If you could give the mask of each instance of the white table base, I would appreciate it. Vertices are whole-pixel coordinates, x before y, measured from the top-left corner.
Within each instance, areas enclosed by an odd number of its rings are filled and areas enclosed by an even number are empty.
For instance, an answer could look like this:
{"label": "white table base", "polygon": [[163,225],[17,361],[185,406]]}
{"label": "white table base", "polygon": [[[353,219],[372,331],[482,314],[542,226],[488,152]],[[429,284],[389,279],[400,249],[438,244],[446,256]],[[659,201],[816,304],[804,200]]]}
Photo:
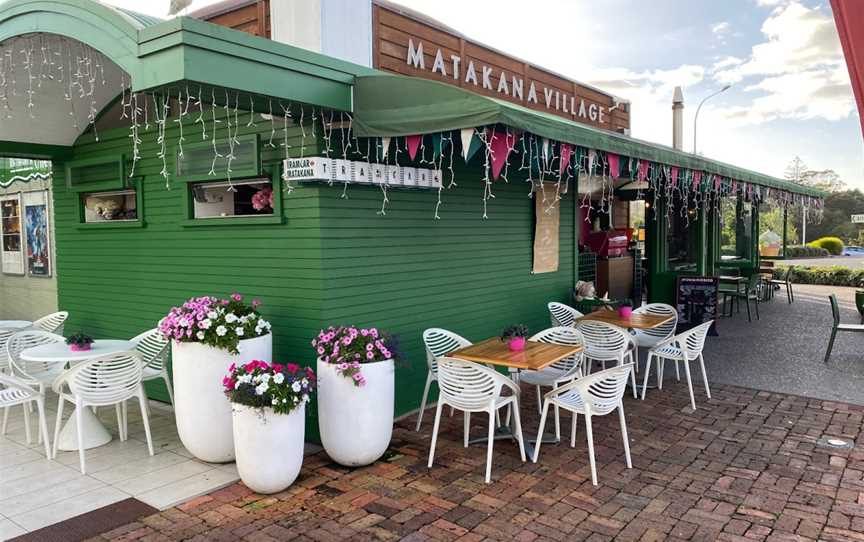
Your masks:
{"label": "white table base", "polygon": [[[97,418],[89,407],[85,407],[82,412],[83,432],[83,442],[85,450],[101,446],[106,444],[112,440],[112,435]],[[72,414],[61,431],[57,445],[58,450],[65,451],[78,451],[77,418],[76,408],[73,408]]]}

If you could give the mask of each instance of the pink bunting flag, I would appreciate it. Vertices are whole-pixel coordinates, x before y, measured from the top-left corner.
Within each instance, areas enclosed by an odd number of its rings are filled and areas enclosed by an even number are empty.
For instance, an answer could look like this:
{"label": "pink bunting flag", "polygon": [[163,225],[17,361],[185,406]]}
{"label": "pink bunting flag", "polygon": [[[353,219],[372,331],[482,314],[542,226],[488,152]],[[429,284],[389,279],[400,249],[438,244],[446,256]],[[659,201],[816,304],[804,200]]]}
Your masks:
{"label": "pink bunting flag", "polygon": [[492,169],[493,179],[497,180],[510,154],[514,148],[516,137],[515,133],[502,133],[487,129],[486,135],[489,141],[491,152]]}
{"label": "pink bunting flag", "polygon": [[719,191],[720,189],[721,184],[721,180],[719,176],[718,175],[714,175],[714,187],[715,191]]}
{"label": "pink bunting flag", "polygon": [[609,173],[610,177],[614,178],[618,178],[620,175],[620,159],[619,155],[611,153],[607,153],[607,158],[609,165]]}
{"label": "pink bunting flag", "polygon": [[672,187],[676,187],[677,185],[678,176],[679,172],[679,168],[677,167],[672,167],[671,170],[671,183]]}
{"label": "pink bunting flag", "polygon": [[732,193],[736,193],[737,189],[737,181],[733,180],[732,179],[731,186]]}
{"label": "pink bunting flag", "polygon": [[422,141],[422,135],[409,135],[404,137],[405,138],[409,156],[411,160],[415,159],[417,152]]}
{"label": "pink bunting flag", "polygon": [[649,166],[649,161],[643,160],[639,162],[638,169],[637,180],[641,181],[646,180]]}
{"label": "pink bunting flag", "polygon": [[563,175],[565,171],[569,165],[572,154],[572,145],[565,143],[561,143],[560,154],[560,163],[559,174]]}
{"label": "pink bunting flag", "polygon": [[702,172],[700,171],[695,171],[693,172],[692,183],[692,187],[694,190],[699,188],[702,176]]}

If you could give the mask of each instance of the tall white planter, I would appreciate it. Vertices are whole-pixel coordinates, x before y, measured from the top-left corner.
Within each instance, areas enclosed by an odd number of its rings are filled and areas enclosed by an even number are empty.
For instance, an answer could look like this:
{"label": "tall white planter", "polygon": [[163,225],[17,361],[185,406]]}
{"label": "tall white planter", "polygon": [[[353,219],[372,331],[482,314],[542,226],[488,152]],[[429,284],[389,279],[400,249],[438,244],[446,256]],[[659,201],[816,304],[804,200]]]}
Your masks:
{"label": "tall white planter", "polygon": [[172,366],[174,389],[174,403],[176,423],[179,436],[185,448],[197,458],[205,462],[221,463],[233,461],[235,457],[233,436],[231,404],[223,392],[222,378],[228,374],[228,367],[233,363],[241,364],[255,359],[272,361],[272,334],[240,341],[237,355],[199,343],[172,343]]}
{"label": "tall white planter", "polygon": [[288,414],[275,414],[271,408],[258,409],[242,405],[233,404],[233,429],[237,467],[240,477],[246,486],[257,493],[270,494],[279,492],[290,486],[296,479],[299,474],[303,460],[305,429],[305,404],[301,405]]}
{"label": "tall white planter", "polygon": [[327,453],[335,462],[350,467],[368,465],[380,458],[386,450],[391,440],[394,418],[395,373],[393,360],[364,364],[360,368],[367,384],[361,387],[355,386],[352,380],[337,373],[335,367],[319,359],[317,363],[318,395],[318,422],[322,444]]}

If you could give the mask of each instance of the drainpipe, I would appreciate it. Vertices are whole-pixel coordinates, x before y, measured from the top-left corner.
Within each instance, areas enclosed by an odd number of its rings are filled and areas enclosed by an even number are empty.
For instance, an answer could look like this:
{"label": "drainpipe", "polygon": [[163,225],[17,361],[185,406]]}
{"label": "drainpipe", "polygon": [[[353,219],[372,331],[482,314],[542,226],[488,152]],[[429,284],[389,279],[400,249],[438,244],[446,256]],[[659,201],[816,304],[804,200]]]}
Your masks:
{"label": "drainpipe", "polygon": [[673,102],[672,106],[673,114],[673,140],[672,147],[678,150],[683,150],[683,114],[684,104],[683,93],[680,86],[675,86],[673,94]]}

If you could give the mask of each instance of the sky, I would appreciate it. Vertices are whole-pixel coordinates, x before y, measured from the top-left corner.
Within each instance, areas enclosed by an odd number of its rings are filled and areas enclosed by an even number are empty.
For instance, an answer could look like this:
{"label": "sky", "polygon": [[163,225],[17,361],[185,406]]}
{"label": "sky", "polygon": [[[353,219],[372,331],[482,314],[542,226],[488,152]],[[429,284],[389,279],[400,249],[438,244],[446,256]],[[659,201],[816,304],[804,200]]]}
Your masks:
{"label": "sky", "polygon": [[[394,0],[433,17],[473,39],[573,79],[599,87],[631,102],[631,136],[671,145],[671,98],[675,85],[683,86],[685,102],[684,149],[693,151],[693,117],[700,100],[730,83],[732,88],[706,102],[699,115],[697,133],[698,153],[774,176],[783,176],[787,165],[797,154],[811,170],[834,169],[849,186],[864,189],[864,143],[847,71],[828,0],[591,0]],[[109,3],[160,16],[167,12],[168,0],[104,0]],[[192,9],[211,4],[214,0],[194,0]]]}

